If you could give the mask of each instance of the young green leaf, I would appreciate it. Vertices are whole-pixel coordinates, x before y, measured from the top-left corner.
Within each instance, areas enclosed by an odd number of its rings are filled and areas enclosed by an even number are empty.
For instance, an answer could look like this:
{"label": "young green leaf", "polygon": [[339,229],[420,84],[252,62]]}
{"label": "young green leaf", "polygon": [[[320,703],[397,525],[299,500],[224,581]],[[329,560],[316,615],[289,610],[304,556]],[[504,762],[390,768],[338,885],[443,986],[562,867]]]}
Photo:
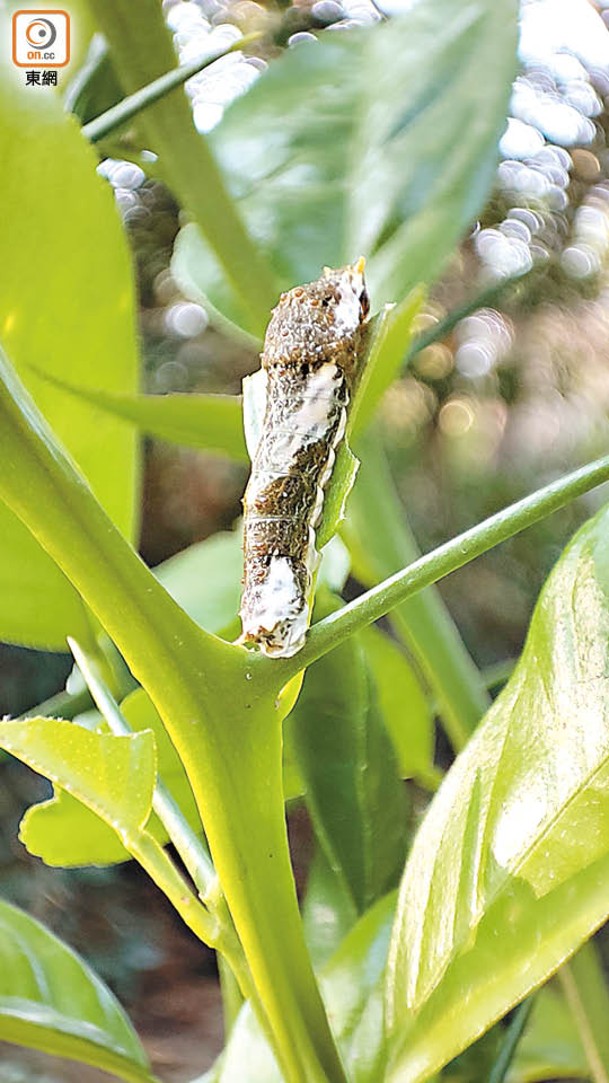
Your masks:
{"label": "young green leaf", "polygon": [[[399,779],[395,758],[379,714],[375,693],[360,643],[353,639],[310,668],[305,676],[301,693],[290,719],[291,738],[299,769],[306,788],[306,799],[319,842],[331,867],[342,880],[359,913],[397,882],[406,851],[406,816],[405,791]],[[337,604],[323,594],[316,608],[318,613],[336,610]]]}
{"label": "young green leaf", "polygon": [[[131,860],[132,854],[126,850],[108,817],[101,818],[78,798],[56,785],[53,798],[29,807],[20,826],[20,837],[30,852],[42,857],[47,864],[64,867],[91,865],[101,866]],[[159,777],[177,803],[191,828],[200,833],[200,821],[191,791],[182,766],[153,705],[143,689],[137,689],[121,703],[121,711],[129,725],[135,733],[147,730],[154,734]],[[162,846],[168,842],[168,833],[153,812],[145,827]],[[97,712],[92,712],[92,724],[86,728],[103,735],[109,735],[108,728]],[[82,715],[74,724],[83,727],[86,718]]]}
{"label": "young green leaf", "polygon": [[554,570],[538,602],[523,655],[510,680],[441,787],[416,838],[403,878],[392,942],[387,999],[394,1048],[387,1079],[410,1083],[426,1079],[553,972],[609,914],[606,882],[609,869],[609,553],[606,543],[609,513],[605,508],[579,532]]}
{"label": "young green leaf", "polygon": [[111,865],[131,860],[132,855],[125,848],[117,834],[107,821],[101,818],[78,799],[55,785],[53,798],[28,807],[20,823],[19,838],[30,853],[42,858],[47,865],[61,868]]}
{"label": "young green leaf", "polygon": [[[0,172],[0,204],[3,209],[3,227],[0,233],[0,338],[38,403],[85,474],[101,503],[128,538],[134,533],[137,464],[135,434],[120,421],[42,380],[31,367],[76,383],[84,388],[97,387],[111,393],[131,393],[136,386],[137,358],[131,261],[111,189],[96,173],[97,159],[54,94],[33,95],[5,64],[0,64],[0,158],[6,165]],[[11,641],[64,650],[66,633],[79,634],[88,628],[79,596],[36,541],[6,507],[1,507],[0,638]]]}
{"label": "young green leaf", "polygon": [[0,902],[0,1039],[94,1066],[130,1083],[152,1083],[153,1079],[144,1051],[124,1012],[110,991],[78,956],[34,919],[4,901]]}
{"label": "young green leaf", "polygon": [[[95,733],[69,722],[52,719],[35,719],[0,721],[0,747],[27,764],[72,798],[81,802],[90,813],[108,824],[123,843],[141,832],[150,815],[156,771],[155,737],[149,731],[124,737]],[[63,801],[57,810],[49,807],[53,802],[44,804],[47,815],[35,811],[24,819],[20,835],[28,849],[50,864],[91,864],[86,829],[91,826],[91,816],[85,817],[80,831],[64,835],[62,828],[71,803]],[[100,842],[95,831],[92,841]]]}
{"label": "young green leaf", "polygon": [[[325,36],[314,45],[303,44],[272,64],[266,74],[229,109],[209,139],[252,232],[277,269],[283,289],[316,278],[322,265],[339,266],[360,255],[368,256],[367,274],[375,307],[403,298],[419,281],[431,282],[484,201],[494,177],[498,142],[504,126],[511,84],[516,68],[517,5],[511,0],[471,0],[457,5],[450,0],[431,0],[411,6],[407,14],[364,30]],[[178,239],[173,268],[181,285],[198,298],[204,297],[233,323],[257,332],[194,226],[187,226]]]}

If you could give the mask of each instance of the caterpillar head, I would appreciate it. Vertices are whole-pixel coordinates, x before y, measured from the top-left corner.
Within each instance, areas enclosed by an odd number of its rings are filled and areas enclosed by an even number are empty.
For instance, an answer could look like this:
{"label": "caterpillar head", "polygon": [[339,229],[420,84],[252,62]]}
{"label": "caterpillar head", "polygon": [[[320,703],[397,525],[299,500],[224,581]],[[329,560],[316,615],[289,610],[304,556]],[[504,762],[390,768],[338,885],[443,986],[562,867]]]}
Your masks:
{"label": "caterpillar head", "polygon": [[293,366],[308,364],[313,367],[329,361],[338,364],[348,373],[353,370],[363,342],[369,303],[364,277],[365,260],[361,257],[356,263],[337,269],[325,268],[321,277],[307,285],[298,286],[282,295],[268,325],[262,361],[266,368],[274,365]]}

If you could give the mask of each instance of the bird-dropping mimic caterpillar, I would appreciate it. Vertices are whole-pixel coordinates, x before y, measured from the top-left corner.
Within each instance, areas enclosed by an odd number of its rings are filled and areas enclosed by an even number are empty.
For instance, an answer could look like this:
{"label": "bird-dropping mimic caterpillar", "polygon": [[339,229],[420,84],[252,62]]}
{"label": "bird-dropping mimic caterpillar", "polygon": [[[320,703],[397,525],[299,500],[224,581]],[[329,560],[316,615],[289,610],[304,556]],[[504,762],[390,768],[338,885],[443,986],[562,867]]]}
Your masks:
{"label": "bird-dropping mimic caterpillar", "polygon": [[347,411],[365,341],[369,304],[363,275],[364,259],[338,270],[326,269],[320,279],[283,293],[268,325],[261,362],[266,378],[266,406],[262,430],[244,498],[244,582],[240,613],[243,631],[240,642],[255,644],[266,656],[289,657],[302,648],[310,620],[315,573],[319,562],[315,534],[322,515],[325,490],[332,474],[337,449],[345,433]]}

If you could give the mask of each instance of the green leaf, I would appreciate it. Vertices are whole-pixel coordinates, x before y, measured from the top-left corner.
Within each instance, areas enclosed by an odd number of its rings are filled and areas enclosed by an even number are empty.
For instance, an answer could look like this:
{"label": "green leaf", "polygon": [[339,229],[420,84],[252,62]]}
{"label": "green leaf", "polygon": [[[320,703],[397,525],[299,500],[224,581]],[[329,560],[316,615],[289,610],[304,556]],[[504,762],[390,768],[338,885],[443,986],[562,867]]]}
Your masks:
{"label": "green leaf", "polygon": [[131,1083],[148,1083],[153,1079],[142,1047],[125,1014],[111,992],[78,956],[34,919],[4,901],[0,902],[0,1039],[95,1066]]}
{"label": "green leaf", "polygon": [[[128,426],[87,403],[77,401],[36,374],[32,368],[79,384],[118,394],[135,390],[137,358],[131,261],[110,187],[96,174],[97,156],[82,138],[73,119],[63,113],[60,100],[53,93],[32,94],[8,67],[0,61],[0,158],[5,164],[0,175],[0,203],[3,209],[3,227],[0,236],[0,338],[39,405],[90,482],[96,494],[119,528],[130,538],[134,533],[136,476],[135,438]],[[82,633],[86,628],[84,609],[78,595],[39,544],[5,506],[0,509],[0,638],[33,646],[65,650],[65,635]]]}
{"label": "green leaf", "polygon": [[336,1038],[342,1051],[349,1078],[354,1083],[376,1083],[383,1078],[387,1052],[383,1004],[383,987],[391,929],[395,906],[395,893],[390,893],[368,910],[347,936],[322,974],[322,991],[333,1012]]}
{"label": "green leaf", "polygon": [[248,462],[243,433],[241,403],[237,397],[228,395],[198,394],[137,395],[115,394],[98,389],[90,390],[56,378],[49,381],[81,402],[88,402],[111,416],[118,417],[135,424],[142,433],[170,442],[224,455],[239,462]]}
{"label": "green leaf", "polygon": [[222,532],[190,547],[157,566],[154,571],[157,578],[170,594],[194,621],[209,632],[221,633],[234,624],[239,609],[243,563],[242,541],[241,530],[230,532]]}
{"label": "green leaf", "polygon": [[357,920],[358,915],[352,897],[345,884],[343,877],[337,875],[330,865],[322,849],[318,846],[311,862],[308,874],[306,892],[302,908],[304,928],[308,946],[314,966],[318,968],[328,961]]}
{"label": "green leaf", "polygon": [[[392,893],[376,903],[353,927],[329,962],[321,971],[322,990],[351,1083],[378,1083],[382,1079],[385,1058],[382,989],[395,895]],[[240,1012],[224,1052],[204,1079],[205,1083],[282,1083],[283,1078],[248,1003]]]}
{"label": "green leaf", "polygon": [[[124,847],[114,827],[107,818],[102,819],[81,801],[57,786],[52,799],[32,806],[26,813],[21,825],[20,836],[29,851],[43,857],[46,863],[63,867],[87,865],[101,866],[131,860],[132,856]],[[152,731],[156,748],[158,778],[164,783],[193,829],[200,832],[201,826],[194,799],[183,768],[156,710],[143,689],[137,689],[121,703],[121,710],[134,732]],[[101,734],[108,735],[108,729],[98,712],[90,712],[88,716],[79,716],[74,723]],[[163,846],[168,842],[168,834],[154,812],[146,826],[151,835]]]}
{"label": "green leaf", "polygon": [[[317,277],[323,264],[340,266],[362,254],[368,257],[367,274],[375,307],[402,298],[420,281],[432,281],[485,200],[494,177],[498,141],[504,126],[511,85],[516,69],[516,4],[510,0],[468,0],[458,5],[449,0],[430,0],[410,6],[408,14],[365,30],[336,35],[289,50],[228,111],[209,139],[253,235],[276,269],[283,289]],[[215,259],[194,228],[188,226],[178,239],[173,268],[178,281],[192,295],[205,298],[228,319],[253,334],[258,331],[222,274]]]}
{"label": "green leaf", "polygon": [[585,1055],[573,1017],[556,983],[551,983],[536,995],[531,1017],[525,1033],[520,1043],[514,1063],[508,1076],[508,1083],[541,1083],[550,1079],[590,1079]]}
{"label": "green leaf", "polygon": [[[71,801],[62,799],[56,808],[47,802],[28,811],[22,822],[20,837],[29,850],[51,865],[92,864],[89,843],[103,845],[103,832],[96,828],[90,840],[88,831],[92,823],[91,816],[98,817],[109,826],[122,842],[126,843],[143,829],[150,815],[156,772],[156,756],[154,738],[150,731],[125,737],[94,733],[70,722],[51,719],[35,719],[0,721],[0,747],[46,777],[70,798],[78,800],[92,815],[79,818],[71,816]],[[77,822],[78,829],[65,834],[64,829],[66,815],[72,823]],[[121,860],[115,851],[103,860]]]}
{"label": "green leaf", "polygon": [[[395,758],[380,717],[364,654],[358,640],[353,639],[310,668],[305,676],[301,693],[290,719],[291,736],[299,770],[306,788],[306,799],[318,840],[331,867],[342,880],[359,913],[397,882],[406,850],[406,817],[405,792],[399,779]],[[317,614],[335,611],[340,605],[324,594],[316,606]]]}
{"label": "green leaf", "polygon": [[42,858],[47,865],[60,867],[103,866],[120,863],[131,860],[131,855],[125,848],[113,828],[79,800],[59,787],[54,787],[54,795],[49,800],[35,804],[26,811],[20,824],[19,837],[30,853]]}
{"label": "green leaf", "polygon": [[425,785],[436,782],[436,771],[433,764],[434,744],[434,724],[429,704],[420,683],[402,650],[395,641],[372,627],[363,633],[362,642],[376,687],[380,711],[392,742],[397,759],[399,772],[403,778],[417,778]]}
{"label": "green leaf", "polygon": [[606,919],[609,909],[606,884],[609,873],[609,586],[608,509],[604,509],[579,532],[554,570],[538,602],[523,655],[508,684],[449,773],[419,830],[404,874],[392,942],[390,975],[387,996],[394,1047],[388,1079],[411,1083],[427,1078],[545,979]]}

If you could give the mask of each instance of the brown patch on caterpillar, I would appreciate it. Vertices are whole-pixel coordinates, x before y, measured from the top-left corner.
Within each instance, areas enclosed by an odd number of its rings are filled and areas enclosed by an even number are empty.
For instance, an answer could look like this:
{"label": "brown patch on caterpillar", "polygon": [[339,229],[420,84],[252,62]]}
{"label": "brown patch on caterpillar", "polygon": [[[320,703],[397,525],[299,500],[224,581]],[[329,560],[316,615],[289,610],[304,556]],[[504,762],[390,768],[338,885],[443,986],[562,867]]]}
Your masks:
{"label": "brown patch on caterpillar", "polygon": [[364,346],[368,305],[362,261],[337,271],[327,271],[321,279],[283,294],[269,322],[261,361],[268,378],[264,423],[244,499],[244,535],[245,565],[241,615],[243,630],[241,641],[255,643],[267,655],[289,657],[302,647],[309,622],[315,571],[320,558],[315,547],[315,529],[322,515],[324,491],[331,476],[337,447],[344,435],[347,407]]}

